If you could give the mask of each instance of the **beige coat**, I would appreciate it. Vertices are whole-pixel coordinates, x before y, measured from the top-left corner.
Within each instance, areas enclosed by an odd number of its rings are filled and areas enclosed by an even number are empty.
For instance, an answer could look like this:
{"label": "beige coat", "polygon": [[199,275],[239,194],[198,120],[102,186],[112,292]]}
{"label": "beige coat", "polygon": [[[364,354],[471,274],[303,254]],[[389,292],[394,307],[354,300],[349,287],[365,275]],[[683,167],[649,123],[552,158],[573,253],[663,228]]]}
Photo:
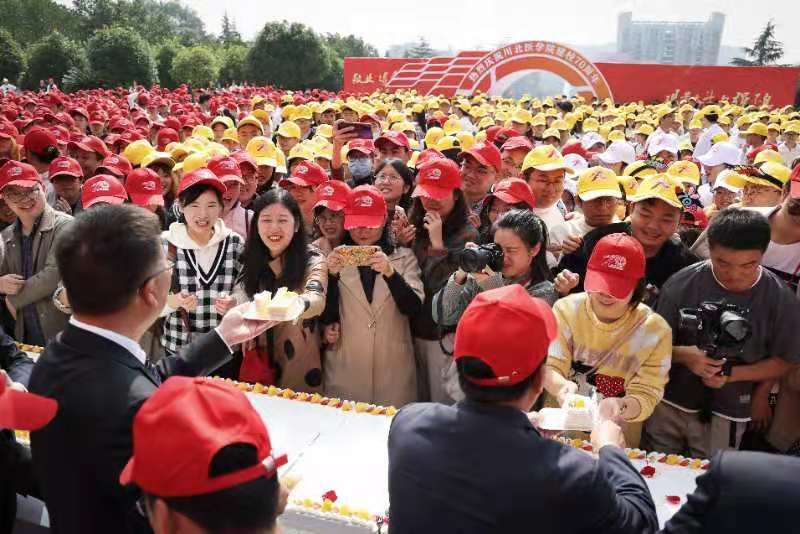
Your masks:
{"label": "beige coat", "polygon": [[[55,243],[57,239],[73,218],[46,205],[33,239],[32,247],[33,255],[33,276],[28,279],[19,294],[7,296],[10,303],[16,308],[17,318],[14,335],[15,340],[21,341],[25,340],[24,323],[22,316],[22,308],[29,305],[35,305],[41,328],[47,342],[66,326],[68,316],[57,309],[51,299],[60,279],[55,257]],[[2,238],[5,251],[0,268],[0,276],[8,274],[22,274],[22,243],[18,223],[13,223],[2,231]]]}
{"label": "beige coat", "polygon": [[[400,313],[387,285],[382,276],[377,275],[371,305],[366,299],[357,268],[351,267],[342,270],[338,281],[340,294],[339,307],[341,330],[339,341],[334,348],[326,353],[324,365],[324,381],[326,395],[341,398],[399,407],[416,400],[417,392],[414,350],[408,317]],[[410,249],[398,247],[389,258],[394,269],[401,275],[420,299],[424,298],[419,266],[415,256]]]}

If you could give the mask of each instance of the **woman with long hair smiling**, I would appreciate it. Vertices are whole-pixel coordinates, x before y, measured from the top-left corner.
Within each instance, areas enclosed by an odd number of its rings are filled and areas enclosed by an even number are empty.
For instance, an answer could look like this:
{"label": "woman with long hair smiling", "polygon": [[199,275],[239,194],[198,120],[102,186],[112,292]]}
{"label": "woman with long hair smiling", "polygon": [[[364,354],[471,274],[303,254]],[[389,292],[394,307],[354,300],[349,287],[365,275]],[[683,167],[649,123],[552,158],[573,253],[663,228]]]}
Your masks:
{"label": "woman with long hair smiling", "polygon": [[240,375],[241,380],[278,385],[300,391],[321,391],[322,377],[320,354],[320,336],[317,318],[324,310],[328,275],[325,257],[314,247],[308,244],[300,208],[290,193],[280,188],[273,188],[258,198],[253,205],[253,216],[246,247],[243,274],[235,296],[239,302],[253,299],[255,294],[264,291],[276,292],[282,286],[299,294],[306,308],[297,322],[283,322],[270,330],[245,349]]}

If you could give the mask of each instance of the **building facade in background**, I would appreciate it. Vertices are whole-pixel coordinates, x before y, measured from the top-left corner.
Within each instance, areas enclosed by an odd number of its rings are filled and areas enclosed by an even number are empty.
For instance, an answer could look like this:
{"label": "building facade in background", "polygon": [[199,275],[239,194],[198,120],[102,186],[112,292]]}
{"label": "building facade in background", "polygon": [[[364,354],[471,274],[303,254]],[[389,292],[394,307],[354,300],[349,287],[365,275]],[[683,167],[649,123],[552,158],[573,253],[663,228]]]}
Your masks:
{"label": "building facade in background", "polygon": [[631,12],[622,12],[618,17],[617,51],[631,61],[681,65],[715,65],[718,61],[721,39],[726,15],[718,12],[712,13],[707,21],[703,22],[634,21]]}

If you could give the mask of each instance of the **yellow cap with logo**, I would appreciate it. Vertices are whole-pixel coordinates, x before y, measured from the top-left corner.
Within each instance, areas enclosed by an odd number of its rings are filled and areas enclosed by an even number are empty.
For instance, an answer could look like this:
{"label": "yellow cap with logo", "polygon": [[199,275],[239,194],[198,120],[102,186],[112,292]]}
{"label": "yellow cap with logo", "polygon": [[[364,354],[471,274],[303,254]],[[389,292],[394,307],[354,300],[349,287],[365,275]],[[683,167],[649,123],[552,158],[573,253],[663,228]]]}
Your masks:
{"label": "yellow cap with logo", "polygon": [[145,157],[155,150],[147,140],[135,140],[125,147],[122,155],[134,166],[140,165]]}
{"label": "yellow cap with logo", "polygon": [[696,185],[700,185],[700,170],[696,164],[690,161],[682,160],[672,163],[667,169],[666,174],[671,177],[680,182]]}
{"label": "yellow cap with logo", "polygon": [[278,151],[275,145],[268,137],[258,136],[251,139],[248,143],[245,150],[249,155],[255,159],[258,166],[266,166],[277,167],[277,153]]}
{"label": "yellow cap with logo", "polygon": [[572,174],[575,173],[573,169],[567,165],[562,155],[555,147],[547,145],[542,145],[535,148],[528,153],[523,160],[522,171],[524,172],[530,169],[535,169],[541,171],[564,170]]}
{"label": "yellow cap with logo", "polygon": [[660,173],[645,177],[640,183],[635,194],[628,197],[628,200],[634,203],[650,199],[655,199],[660,200],[674,207],[683,209],[683,205],[678,198],[678,192],[683,190],[681,184],[667,174]]}
{"label": "yellow cap with logo", "polygon": [[617,175],[609,169],[602,167],[592,167],[580,174],[577,183],[577,196],[583,201],[590,201],[598,198],[605,197],[622,198],[619,181]]}
{"label": "yellow cap with logo", "polygon": [[735,168],[735,173],[728,176],[727,181],[730,185],[739,188],[743,188],[748,184],[767,186],[782,191],[791,176],[791,170],[783,164],[770,161],[766,161],[757,167],[745,166]]}
{"label": "yellow cap with logo", "polygon": [[242,127],[248,125],[256,127],[259,131],[263,133],[263,126],[260,120],[256,117],[252,115],[248,115],[248,116],[244,118],[239,122],[237,126],[237,130]]}
{"label": "yellow cap with logo", "polygon": [[299,126],[295,123],[291,121],[283,121],[277,130],[277,135],[288,138],[293,138],[300,139],[301,135],[301,131]]}

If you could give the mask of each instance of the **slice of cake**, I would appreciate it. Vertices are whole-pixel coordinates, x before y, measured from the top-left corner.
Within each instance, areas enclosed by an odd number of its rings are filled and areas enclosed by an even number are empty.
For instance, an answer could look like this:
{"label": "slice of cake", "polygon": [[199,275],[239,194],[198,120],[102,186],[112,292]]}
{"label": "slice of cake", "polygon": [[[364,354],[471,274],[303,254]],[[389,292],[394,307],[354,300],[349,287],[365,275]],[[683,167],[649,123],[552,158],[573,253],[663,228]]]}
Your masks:
{"label": "slice of cake", "polygon": [[565,427],[572,429],[591,430],[593,427],[594,419],[593,412],[591,408],[593,402],[587,397],[575,395],[564,405],[565,417]]}
{"label": "slice of cake", "polygon": [[276,292],[274,296],[268,304],[268,314],[271,320],[281,321],[293,319],[294,307],[298,297],[297,293],[290,291],[287,288],[283,287]]}
{"label": "slice of cake", "polygon": [[259,317],[266,318],[269,313],[269,306],[272,298],[271,292],[267,291],[263,291],[263,292],[255,294],[254,299],[255,303],[256,313]]}

